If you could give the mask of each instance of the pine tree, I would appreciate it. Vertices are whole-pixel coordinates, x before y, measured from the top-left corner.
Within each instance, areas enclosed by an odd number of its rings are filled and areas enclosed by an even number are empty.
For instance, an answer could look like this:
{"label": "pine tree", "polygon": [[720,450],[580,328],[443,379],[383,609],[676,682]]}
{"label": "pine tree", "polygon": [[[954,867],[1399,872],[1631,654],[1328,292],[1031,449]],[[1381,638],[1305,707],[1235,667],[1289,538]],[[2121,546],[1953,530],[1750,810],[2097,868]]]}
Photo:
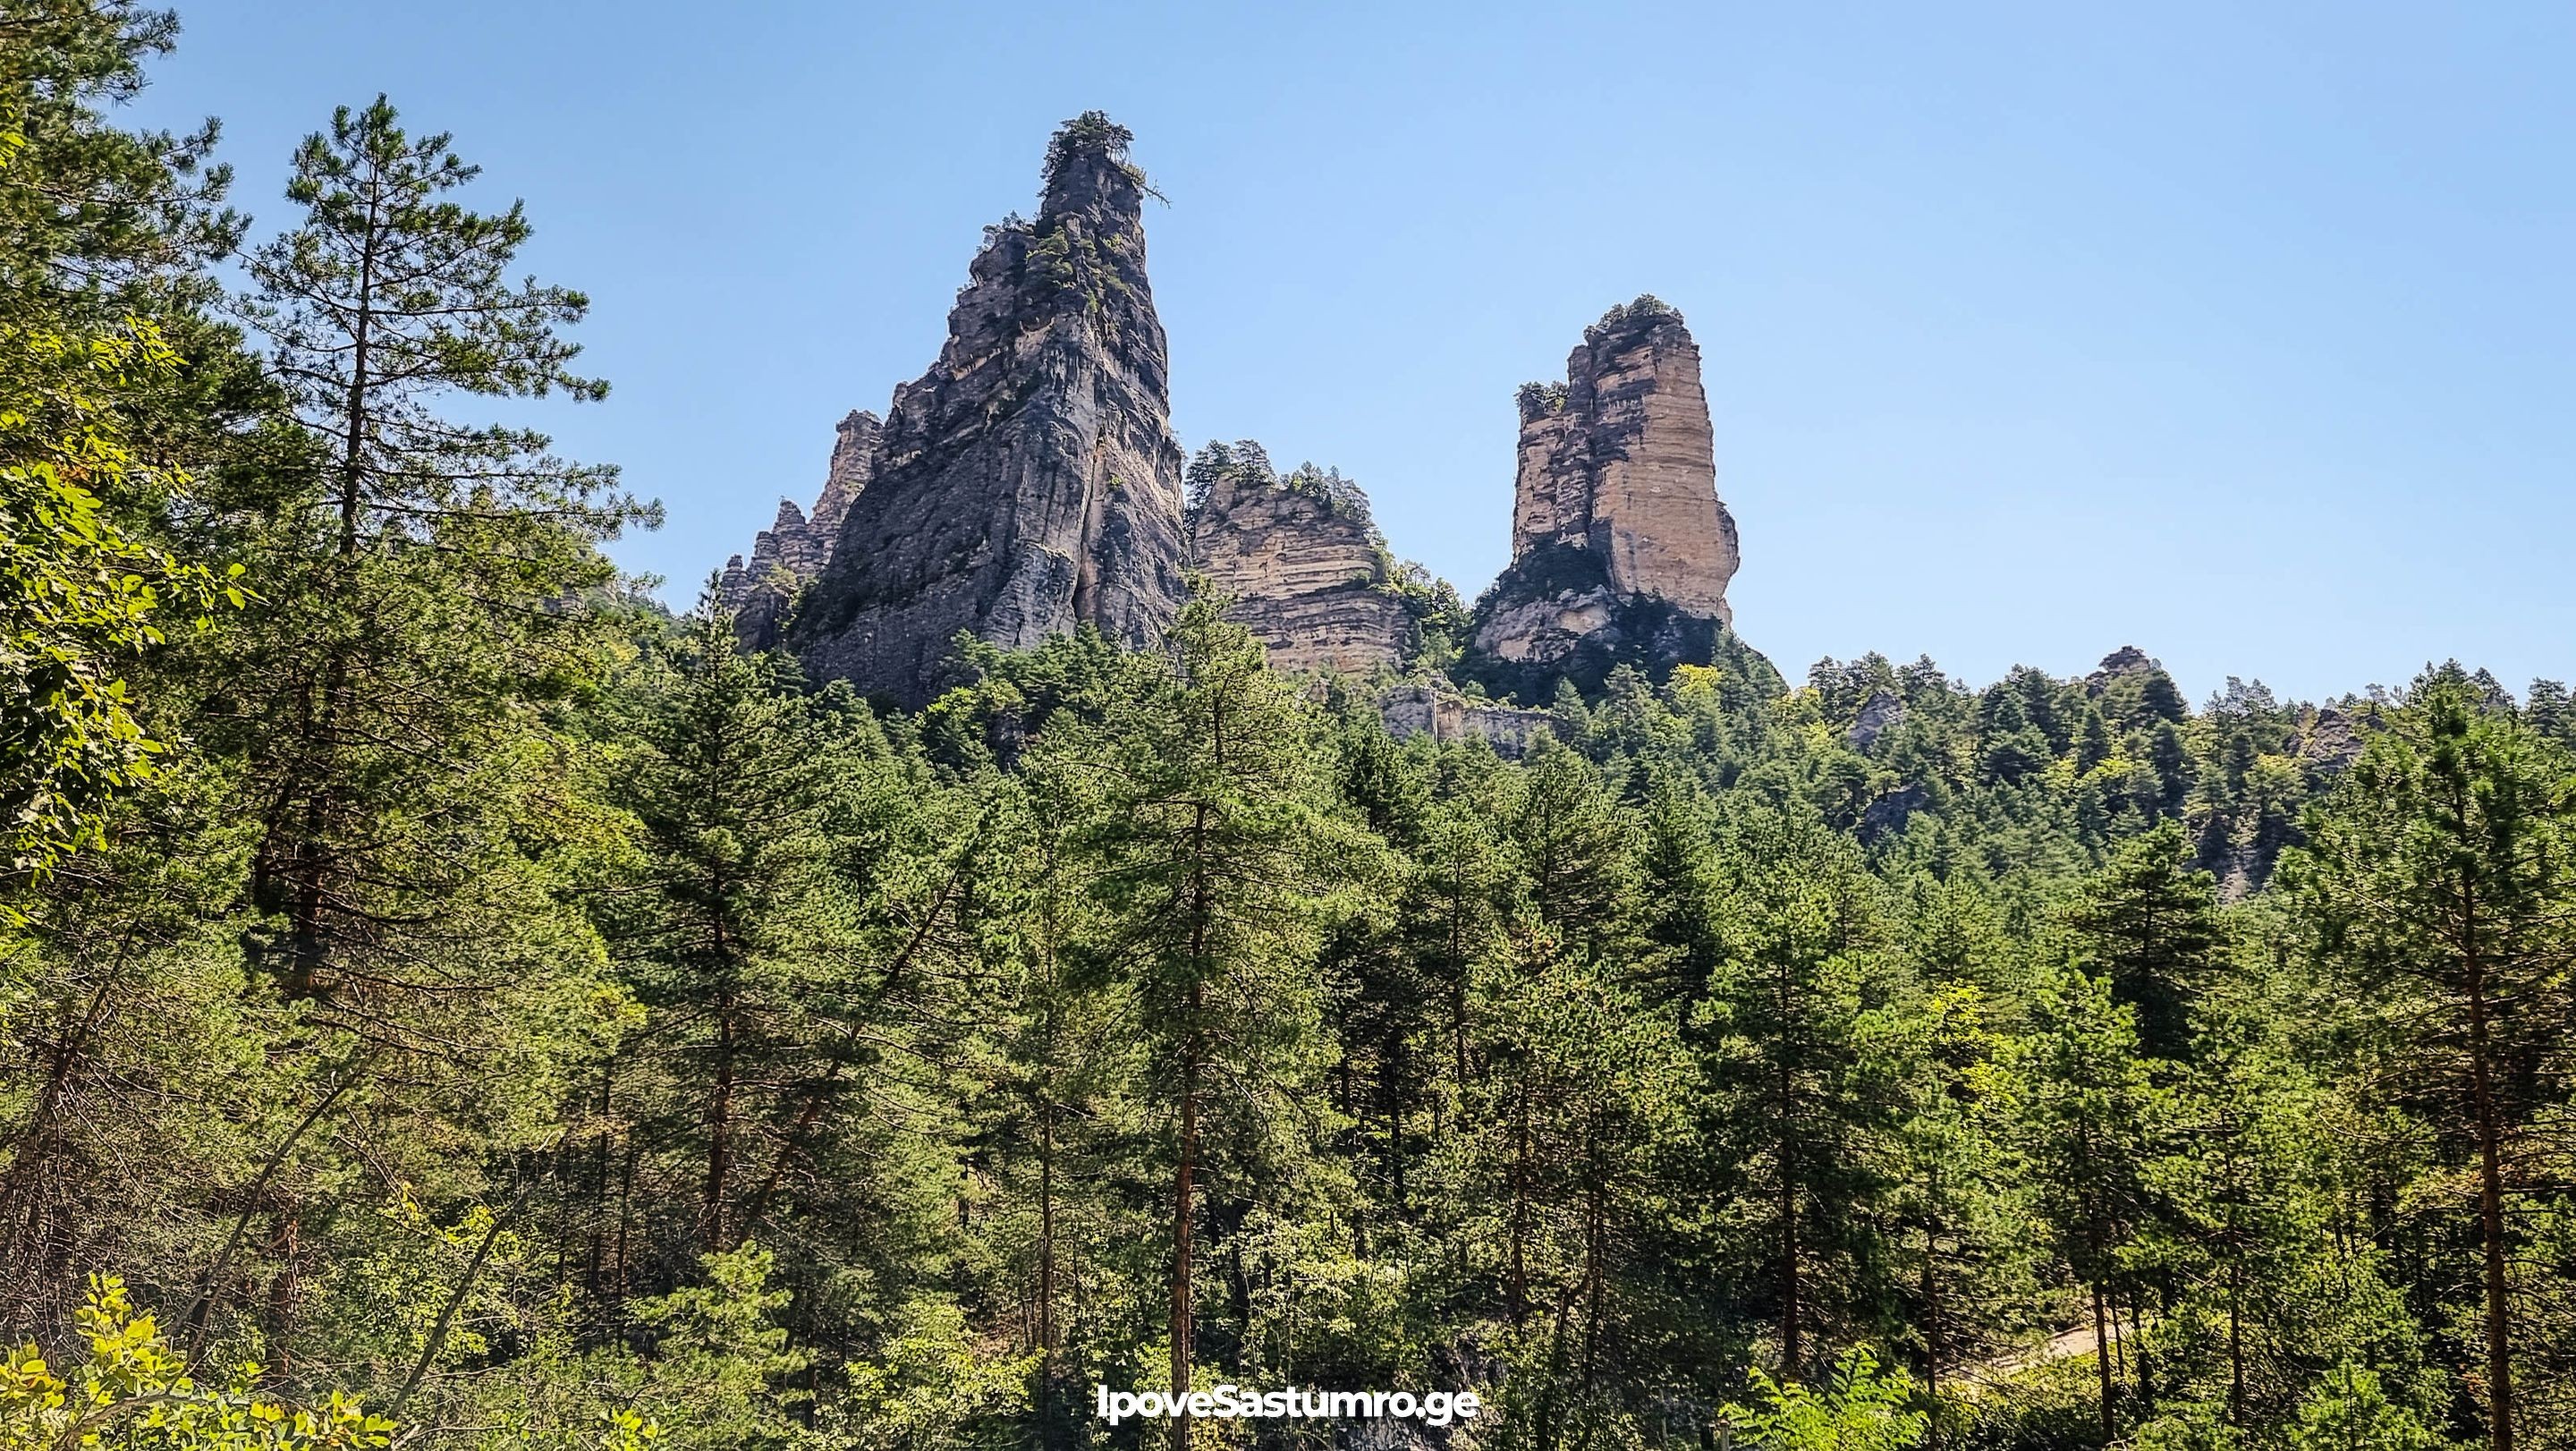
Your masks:
{"label": "pine tree", "polygon": [[526,1208],[526,1159],[559,1152],[568,1083],[615,1036],[624,1010],[591,925],[570,901],[569,881],[614,827],[583,791],[592,745],[566,726],[571,700],[594,688],[620,642],[601,605],[613,572],[594,545],[647,512],[602,493],[607,475],[553,458],[539,434],[458,424],[441,410],[456,395],[597,397],[602,387],[566,371],[575,350],[554,329],[580,316],[579,296],[499,281],[528,232],[520,213],[483,217],[440,196],[474,175],[438,138],[413,143],[381,102],[304,143],[289,190],[304,219],[248,258],[253,316],[288,423],[227,486],[219,534],[239,545],[264,598],[195,668],[197,744],[237,766],[239,799],[226,810],[256,825],[237,939],[283,1006],[286,1025],[264,1045],[272,1071],[317,1085],[228,1183],[222,1246],[192,1277],[191,1329],[199,1340],[226,1333],[220,1313],[265,1279],[262,1333],[276,1346],[350,1329],[326,1298],[350,1284],[319,1273],[365,1225],[335,1214],[332,1161],[364,1163],[378,1186],[401,1184],[441,1223]]}
{"label": "pine tree", "polygon": [[1504,831],[1517,852],[1522,888],[1538,917],[1576,953],[1591,954],[1608,949],[1628,917],[1635,885],[1625,821],[1598,771],[1575,752],[1543,736],[1514,778],[1520,793],[1506,808]]}
{"label": "pine tree", "polygon": [[2409,1099],[2446,1143],[2462,1148],[2477,1187],[2482,1294],[2482,1376],[2490,1446],[2510,1451],[2516,1441],[2517,1318],[2512,1266],[2518,1241],[2510,1204],[2533,1119],[2551,1100],[2557,1081],[2548,1045],[2566,1019],[2565,975],[2572,946],[2566,761],[2508,714],[2487,709],[2475,684],[2451,675],[2423,682],[2395,730],[2377,736],[2306,829],[2312,845],[2285,862],[2292,892],[2318,924],[2320,956],[2370,1009],[2391,1054],[2417,1072]]}
{"label": "pine tree", "polygon": [[534,431],[457,423],[438,409],[447,394],[597,400],[607,386],[569,371],[579,349],[556,333],[587,311],[581,293],[503,280],[530,231],[521,206],[486,216],[443,197],[477,177],[439,134],[414,140],[382,97],[362,111],[341,110],[297,151],[287,196],[306,210],[304,222],[251,254],[251,308],[297,417],[319,446],[309,492],[283,518],[273,576],[295,607],[278,612],[246,688],[241,730],[254,755],[265,831],[255,890],[286,922],[278,972],[288,997],[328,995],[342,980],[403,978],[402,966],[349,960],[388,920],[410,915],[382,893],[457,876],[406,824],[475,813],[473,801],[496,793],[478,773],[508,751],[517,713],[584,671],[586,612],[571,599],[611,578],[593,543],[653,514],[606,491],[614,471],[562,461]]}
{"label": "pine tree", "polygon": [[2002,1054],[2014,1147],[2037,1196],[2059,1255],[2088,1297],[2097,1365],[2099,1417],[2105,1445],[2117,1440],[2120,1403],[2112,1346],[2125,1280],[2123,1254],[2139,1230],[2145,1199],[2143,1175],[2153,1152],[2152,1134],[2169,1117],[2142,1059],[2131,1013],[2114,1001],[2107,979],[2061,969],[2036,982],[2027,1005],[2031,1021]]}
{"label": "pine tree", "polygon": [[1899,1040],[1880,1050],[1900,1064],[1902,1109],[1889,1137],[1890,1215],[1902,1228],[1898,1251],[1912,1262],[1906,1312],[1922,1354],[1930,1443],[1936,1450],[1944,1442],[1943,1372],[1990,1349],[2030,1290],[2029,1195],[2010,1175],[2002,1149],[2008,1137],[2004,1109],[1991,1090],[2001,1039],[1995,1030],[1996,1008],[1974,984],[1953,980],[1895,1004],[1877,1030]]}
{"label": "pine tree", "polygon": [[[1101,727],[1051,732],[1039,767],[1089,809],[1078,845],[1091,891],[1110,920],[1097,951],[1131,1003],[1137,1029],[1151,1046],[1148,1097],[1168,1114],[1170,1308],[1167,1324],[1171,1391],[1189,1391],[1198,1337],[1200,1231],[1210,1179],[1221,1173],[1280,1172],[1275,1160],[1294,1151],[1270,1116],[1312,1067],[1320,1036],[1307,976],[1325,898],[1338,881],[1375,870],[1366,838],[1331,817],[1310,745],[1317,726],[1290,682],[1266,670],[1257,640],[1223,618],[1224,600],[1200,594],[1186,605],[1170,636],[1174,664],[1140,661],[1130,688]],[[1190,1422],[1174,1421],[1176,1447],[1190,1444]]]}
{"label": "pine tree", "polygon": [[2191,1004],[2213,967],[2219,932],[2214,880],[2186,863],[2184,834],[2179,824],[2168,820],[2147,833],[2122,844],[2107,867],[2096,876],[2067,919],[2085,945],[2087,967],[2108,977],[2116,1000],[2133,1009],[2142,1050],[2160,1059],[2179,1060],[2189,1052]]}
{"label": "pine tree", "polygon": [[1871,1281],[1871,1266],[1886,1262],[1873,1211],[1887,1188],[1878,1138],[1892,1118],[1903,1073],[1868,1023],[1892,995],[1894,966],[1884,949],[1873,887],[1852,844],[1809,816],[1764,809],[1737,827],[1724,852],[1726,939],[1695,1033],[1705,1044],[1711,1130],[1738,1171],[1735,1213],[1752,1233],[1741,1253],[1755,1267],[1752,1294],[1770,1307],[1784,1373],[1803,1374],[1817,1333],[1852,1335],[1888,1287]]}
{"label": "pine tree", "polygon": [[1524,914],[1511,931],[1512,948],[1481,976],[1486,1055],[1494,1069],[1472,1099],[1469,1233],[1489,1242],[1479,1257],[1498,1271],[1516,1373],[1509,1410],[1541,1445],[1596,1408],[1600,1396],[1652,1369],[1653,1321],[1663,1298],[1652,1250],[1671,1233],[1662,1221],[1687,1144],[1685,1107],[1695,1095],[1695,1074],[1668,1014],[1651,1010],[1619,979],[1621,964],[1577,957],[1536,917]]}
{"label": "pine tree", "polygon": [[609,908],[610,945],[659,1021],[648,1034],[686,1095],[651,1137],[665,1148],[693,1141],[698,1160],[687,1237],[667,1246],[677,1264],[734,1249],[767,1210],[755,1149],[767,1147],[780,1166],[802,1146],[789,1141],[762,1147],[765,1119],[802,1120],[794,1109],[779,1115],[755,1098],[769,1086],[821,1078],[814,1061],[849,1057],[849,1023],[836,1023],[824,1005],[848,1001],[856,984],[854,907],[835,868],[835,795],[870,764],[859,748],[816,715],[797,687],[792,665],[742,651],[710,596],[666,657],[653,659],[635,696],[638,719],[615,773],[615,798],[639,823],[641,856],[633,884]]}

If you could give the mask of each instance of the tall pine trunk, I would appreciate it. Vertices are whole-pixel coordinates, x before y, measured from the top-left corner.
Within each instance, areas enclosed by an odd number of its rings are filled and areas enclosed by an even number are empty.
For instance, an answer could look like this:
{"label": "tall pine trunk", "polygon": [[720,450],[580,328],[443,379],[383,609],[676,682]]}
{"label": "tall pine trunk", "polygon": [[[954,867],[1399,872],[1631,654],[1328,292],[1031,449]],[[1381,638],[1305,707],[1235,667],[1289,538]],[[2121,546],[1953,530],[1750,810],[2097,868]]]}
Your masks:
{"label": "tall pine trunk", "polygon": [[1530,1111],[1526,1081],[1516,1089],[1514,1097],[1514,1154],[1511,1173],[1512,1199],[1509,1238],[1508,1311],[1515,1331],[1524,1325],[1528,1309],[1526,1256],[1529,1210]]}
{"label": "tall pine trunk", "polygon": [[[1210,886],[1206,864],[1209,807],[1203,801],[1194,808],[1190,971],[1181,1071],[1180,1126],[1174,1195],[1174,1265],[1169,1322],[1171,1368],[1170,1389],[1176,1399],[1190,1390],[1194,1334],[1193,1313],[1194,1183],[1199,1149],[1198,1126],[1202,1046],[1201,1016],[1205,1010]],[[1185,1412],[1172,1417],[1175,1451],[1188,1451],[1194,1430]]]}
{"label": "tall pine trunk", "polygon": [[2097,1262],[2092,1273],[2087,1276],[2096,1346],[2101,1426],[2106,1446],[2117,1441],[2115,1409],[2117,1390],[2111,1355],[2110,1338],[2106,1324],[2103,1287],[2099,1278],[2098,1258],[2101,1252],[2101,1238],[2097,1225],[2087,1233]]}
{"label": "tall pine trunk", "polygon": [[718,996],[713,1080],[707,1107],[708,1149],[700,1215],[700,1238],[707,1251],[715,1254],[727,1249],[723,1201],[731,1169],[734,1122],[733,1104],[738,1036],[735,1005],[729,992]]}
{"label": "tall pine trunk", "polygon": [[1781,1355],[1784,1374],[1795,1377],[1801,1366],[1800,1322],[1801,1318],[1800,1250],[1797,1221],[1798,1186],[1794,1137],[1791,1129],[1792,1070],[1784,1056],[1779,1071],[1781,1137],[1777,1141],[1782,1288],[1780,1310]]}
{"label": "tall pine trunk", "polygon": [[1054,1181],[1055,1136],[1054,1131],[1055,1107],[1051,1090],[1041,1106],[1039,1160],[1040,1235],[1037,1334],[1040,1353],[1040,1422],[1043,1445],[1051,1449],[1062,1442],[1056,1409],[1059,1373],[1055,1319],[1056,1289],[1056,1227]]}
{"label": "tall pine trunk", "polygon": [[[1927,1217],[1921,1290],[1925,1320],[1925,1360],[1928,1451],[1942,1451],[1940,1366],[1943,1351],[1941,1310],[1936,1260],[1938,1227],[1936,1218]],[[1936,1173],[1931,1182],[1936,1195],[1938,1180]]]}
{"label": "tall pine trunk", "polygon": [[2493,1078],[2490,1041],[2490,1012],[2483,960],[2478,943],[2477,899],[2464,887],[2462,943],[2470,1020],[2470,1051],[2476,1135],[2480,1154],[2480,1202],[2484,1268],[2486,1357],[2489,1385],[2491,1451],[2512,1451],[2514,1443],[2514,1400],[2511,1373],[2511,1323],[2502,1199],[2502,1131]]}

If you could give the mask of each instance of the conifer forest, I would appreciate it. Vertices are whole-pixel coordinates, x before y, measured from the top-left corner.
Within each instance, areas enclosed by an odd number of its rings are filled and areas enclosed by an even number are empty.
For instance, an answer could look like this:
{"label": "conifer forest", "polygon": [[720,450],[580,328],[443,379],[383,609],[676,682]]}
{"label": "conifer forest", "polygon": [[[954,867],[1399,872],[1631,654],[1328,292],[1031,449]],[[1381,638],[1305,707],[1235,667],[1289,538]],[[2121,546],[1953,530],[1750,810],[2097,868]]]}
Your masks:
{"label": "conifer forest", "polygon": [[[603,552],[660,511],[514,418],[603,398],[576,342],[589,299],[517,259],[546,202],[479,211],[454,194],[476,171],[431,118],[358,96],[296,151],[283,197],[239,195],[215,135],[135,130],[116,111],[174,41],[176,19],[125,0],[6,0],[0,26],[0,1244],[0,1448],[1252,1448],[2344,1451],[2576,1448],[2576,703],[2565,686],[2436,662],[2403,686],[2298,702],[2242,680],[2195,704],[2139,650],[2071,679],[2024,667],[1988,683],[1871,655],[1785,674],[1726,627],[1559,675],[1478,665],[1479,605],[1401,565],[1359,590],[1408,631],[1403,661],[1368,672],[1282,669],[1225,587],[1193,571],[1150,641],[1090,622],[1025,643],[968,631],[916,700],[819,669],[785,613],[754,629],[720,582],[651,589]],[[1107,1397],[1219,1387],[1474,1393],[1472,1418],[1103,1416]],[[1084,184],[988,246],[1100,315],[1143,306]],[[1217,487],[1369,529],[1353,484],[1220,444],[1190,473],[1192,508]],[[1517,729],[1400,729],[1384,692],[1440,671],[1439,699]],[[1049,182],[1125,147],[1095,115],[1058,133]],[[1522,401],[1528,428],[1559,427],[1577,381]]]}

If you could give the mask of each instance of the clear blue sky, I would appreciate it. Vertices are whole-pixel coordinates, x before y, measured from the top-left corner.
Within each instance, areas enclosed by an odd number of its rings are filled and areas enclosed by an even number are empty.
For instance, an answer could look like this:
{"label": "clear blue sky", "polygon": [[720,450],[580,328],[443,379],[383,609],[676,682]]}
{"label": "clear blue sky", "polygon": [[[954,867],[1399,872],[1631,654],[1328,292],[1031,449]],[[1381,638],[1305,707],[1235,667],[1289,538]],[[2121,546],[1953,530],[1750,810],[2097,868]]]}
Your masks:
{"label": "clear blue sky", "polygon": [[1136,131],[1135,156],[1171,200],[1146,218],[1183,442],[1255,436],[1279,459],[1334,463],[1367,486],[1393,545],[1475,594],[1506,557],[1517,383],[1556,375],[1586,321],[1643,290],[1683,308],[1704,350],[1722,491],[1743,526],[1738,626],[1794,676],[1819,655],[1924,653],[1980,682],[2019,662],[2075,673],[2124,642],[2160,655],[2196,698],[2238,673],[2308,697],[2408,678],[2429,657],[2486,663],[2508,682],[2575,675],[2576,9],[2563,5],[1754,6],[1750,5],[666,4],[640,0],[178,0],[186,33],[138,109],[151,122],[222,116],[243,204],[274,228],[287,153],[338,104],[386,91],[419,128],[452,130],[494,202],[524,196],[539,230],[530,270],[594,294],[587,361],[616,384],[606,404],[539,414],[574,456],[620,463],[670,523],[615,550],[679,603],[788,496],[812,498],[837,419],[926,367],[983,224],[1033,204],[1043,143],[1058,120],[1098,106]]}

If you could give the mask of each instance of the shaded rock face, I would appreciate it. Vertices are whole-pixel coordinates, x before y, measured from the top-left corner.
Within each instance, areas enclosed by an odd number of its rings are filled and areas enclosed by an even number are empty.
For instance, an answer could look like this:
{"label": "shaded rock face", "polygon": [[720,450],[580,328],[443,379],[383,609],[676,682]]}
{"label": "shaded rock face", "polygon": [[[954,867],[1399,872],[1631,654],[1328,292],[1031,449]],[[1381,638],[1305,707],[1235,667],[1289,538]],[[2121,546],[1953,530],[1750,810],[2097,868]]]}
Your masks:
{"label": "shaded rock face", "polygon": [[840,424],[825,483],[810,515],[791,500],[783,500],[771,529],[757,533],[749,560],[737,554],[728,560],[718,585],[719,604],[736,617],[737,631],[747,646],[760,649],[776,645],[797,595],[823,573],[850,506],[872,477],[880,426],[874,413],[853,410]]}
{"label": "shaded rock face", "polygon": [[1358,675],[1401,668],[1413,649],[1417,631],[1401,596],[1393,590],[1390,559],[1357,485],[1307,464],[1280,478],[1257,443],[1209,444],[1193,461],[1188,475],[1192,503],[1189,516],[1193,560],[1215,586],[1236,599],[1230,615],[1264,641],[1274,668],[1290,672],[1328,670]]}
{"label": "shaded rock face", "polygon": [[824,567],[790,632],[808,671],[916,708],[944,685],[954,636],[962,630],[1013,649],[1089,624],[1130,648],[1155,644],[1185,595],[1181,455],[1170,428],[1166,345],[1147,282],[1140,212],[1145,180],[1124,158],[1129,134],[1093,112],[1059,130],[1047,157],[1045,194],[1037,218],[992,227],[949,316],[948,340],[930,370],[898,389]]}
{"label": "shaded rock face", "polygon": [[2096,695],[2112,680],[2119,677],[2145,674],[2161,668],[2158,663],[2137,646],[2123,645],[2105,656],[2095,671],[2087,677],[2088,684]]}
{"label": "shaded rock face", "polygon": [[853,502],[874,477],[879,458],[883,423],[873,412],[855,409],[839,423],[824,485],[810,514],[810,528],[820,551],[815,561],[815,574],[820,573],[838,539]]}
{"label": "shaded rock face", "polygon": [[2342,710],[2329,706],[2318,709],[2306,724],[2298,745],[2298,756],[2330,773],[2342,771],[2360,756],[2366,744],[2362,724]]}
{"label": "shaded rock face", "polygon": [[1628,665],[1659,679],[1678,663],[1713,664],[1728,652],[1732,637],[1721,619],[1689,612],[1659,596],[1622,594],[1610,584],[1602,558],[1591,550],[1560,543],[1543,547],[1511,566],[1476,604],[1472,641],[1455,668],[1460,676],[1482,683],[1491,693],[1521,700],[1546,700],[1561,680],[1588,694],[1599,689],[1615,669]]}
{"label": "shaded rock face", "polygon": [[1907,783],[1883,793],[1865,807],[1855,829],[1859,840],[1866,845],[1892,833],[1903,831],[1913,815],[1930,804],[1930,794],[1922,785]]}
{"label": "shaded rock face", "polygon": [[1660,671],[1678,663],[1706,663],[1716,635],[1733,621],[1725,592],[1741,561],[1735,522],[1716,494],[1711,427],[1696,346],[1678,312],[1650,297],[1605,314],[1570,356],[1564,385],[1529,385],[1521,391],[1512,563],[1478,605],[1474,645],[1493,684],[1525,694],[1553,671],[1588,689],[1618,662]]}
{"label": "shaded rock face", "polygon": [[1880,738],[1903,722],[1906,712],[1902,700],[1887,690],[1874,692],[1860,709],[1853,724],[1846,732],[1846,740],[1854,749],[1865,753],[1871,750]]}

